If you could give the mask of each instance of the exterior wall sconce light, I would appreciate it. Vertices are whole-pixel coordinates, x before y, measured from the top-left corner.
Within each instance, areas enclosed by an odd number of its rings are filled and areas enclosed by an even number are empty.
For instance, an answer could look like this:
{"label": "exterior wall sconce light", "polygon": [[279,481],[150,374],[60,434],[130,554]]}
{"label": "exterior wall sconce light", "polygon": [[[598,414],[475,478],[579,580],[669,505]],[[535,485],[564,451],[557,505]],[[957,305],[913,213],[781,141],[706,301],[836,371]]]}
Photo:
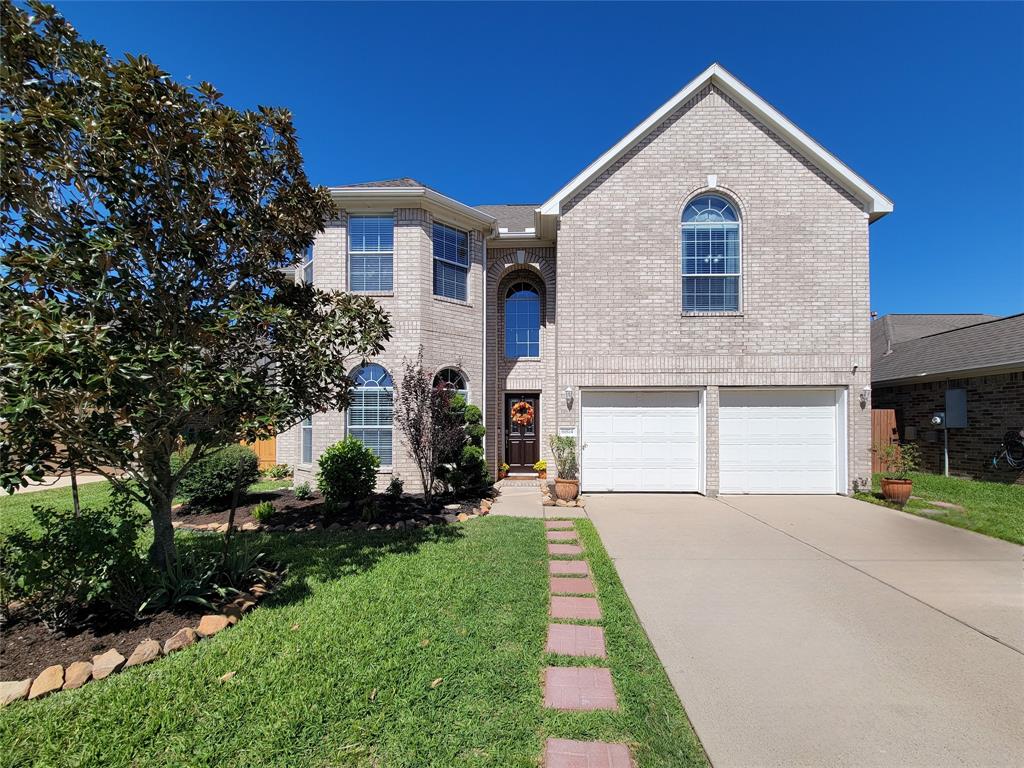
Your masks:
{"label": "exterior wall sconce light", "polygon": [[515,260],[516,264],[521,265],[525,263],[526,259],[526,255],[525,250],[521,249],[517,249],[515,253]]}
{"label": "exterior wall sconce light", "polygon": [[574,393],[572,387],[566,387],[564,391],[564,395],[567,408],[571,409],[573,404],[574,398]]}
{"label": "exterior wall sconce light", "polygon": [[871,390],[870,386],[865,386],[860,392],[859,398],[859,402],[861,409],[866,408],[870,394]]}

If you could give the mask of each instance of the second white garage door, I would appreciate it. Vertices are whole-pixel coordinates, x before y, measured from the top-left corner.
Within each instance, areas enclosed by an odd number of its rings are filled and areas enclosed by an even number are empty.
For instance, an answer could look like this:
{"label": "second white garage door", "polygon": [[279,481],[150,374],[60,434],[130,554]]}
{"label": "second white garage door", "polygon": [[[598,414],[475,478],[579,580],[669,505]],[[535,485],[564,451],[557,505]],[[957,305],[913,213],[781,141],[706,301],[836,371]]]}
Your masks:
{"label": "second white garage door", "polygon": [[582,399],[582,491],[700,491],[701,461],[701,436],[700,393],[695,391],[610,391],[606,392],[584,392]]}
{"label": "second white garage door", "polygon": [[794,388],[769,390],[720,390],[719,430],[720,493],[836,493],[844,483],[839,456],[842,428],[840,417],[841,393],[834,390],[810,390]]}

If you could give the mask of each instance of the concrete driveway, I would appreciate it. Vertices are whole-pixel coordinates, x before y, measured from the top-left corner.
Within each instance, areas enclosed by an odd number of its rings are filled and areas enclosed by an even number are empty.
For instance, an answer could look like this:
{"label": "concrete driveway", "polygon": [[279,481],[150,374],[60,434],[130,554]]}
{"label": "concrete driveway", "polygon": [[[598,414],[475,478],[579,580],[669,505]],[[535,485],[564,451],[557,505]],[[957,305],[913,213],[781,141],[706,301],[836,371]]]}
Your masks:
{"label": "concrete driveway", "polygon": [[588,496],[587,512],[596,525],[638,613],[715,767],[741,766],[1021,766],[1024,753],[1024,583],[1022,579],[1022,547],[844,497],[763,496],[708,498],[620,494]]}

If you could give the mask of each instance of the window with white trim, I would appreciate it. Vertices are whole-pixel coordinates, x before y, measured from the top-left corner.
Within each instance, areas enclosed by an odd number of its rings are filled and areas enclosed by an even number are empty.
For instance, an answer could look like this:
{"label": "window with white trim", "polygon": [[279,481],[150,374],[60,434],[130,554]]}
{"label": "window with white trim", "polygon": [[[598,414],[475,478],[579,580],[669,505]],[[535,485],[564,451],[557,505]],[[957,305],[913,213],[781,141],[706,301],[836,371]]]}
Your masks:
{"label": "window with white trim", "polygon": [[302,279],[304,284],[311,285],[314,279],[313,262],[313,247],[311,246],[307,249],[302,269]]}
{"label": "window with white trim", "polygon": [[434,222],[433,229],[433,295],[463,301],[467,301],[467,282],[469,268],[468,233]]}
{"label": "window with white trim", "polygon": [[312,464],[313,454],[312,440],[313,432],[312,418],[308,417],[301,422],[300,430],[301,442],[301,452],[300,463],[305,465]]}
{"label": "window with white trim", "polygon": [[372,216],[350,216],[348,221],[349,227],[349,290],[356,292],[389,293],[393,290],[394,221],[392,216],[376,215]]}
{"label": "window with white trim", "polygon": [[355,385],[350,406],[347,412],[348,434],[357,438],[379,458],[382,466],[392,466],[393,396],[393,381],[388,372],[378,364],[371,363],[357,369],[352,376]]}
{"label": "window with white trim", "polygon": [[468,403],[468,389],[465,377],[462,372],[454,368],[443,368],[435,375],[433,383],[435,387],[442,386],[453,391],[454,393],[462,396],[464,400]]}
{"label": "window with white trim", "polygon": [[539,292],[531,285],[524,282],[511,285],[506,294],[505,305],[505,357],[509,359],[527,357],[539,357],[540,353],[539,335],[541,314]]}
{"label": "window with white trim", "polygon": [[690,202],[683,211],[682,240],[682,303],[684,312],[727,312],[739,310],[741,269],[740,250],[740,223],[734,207],[723,198],[713,195],[704,195]]}

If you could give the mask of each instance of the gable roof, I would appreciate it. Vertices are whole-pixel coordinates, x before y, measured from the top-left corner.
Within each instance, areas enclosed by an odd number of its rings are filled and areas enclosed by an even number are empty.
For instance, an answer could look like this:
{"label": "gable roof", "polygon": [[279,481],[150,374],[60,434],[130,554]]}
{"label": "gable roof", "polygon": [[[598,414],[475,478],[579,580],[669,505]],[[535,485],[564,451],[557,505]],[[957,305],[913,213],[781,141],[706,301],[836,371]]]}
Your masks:
{"label": "gable roof", "polygon": [[350,188],[372,188],[376,187],[393,188],[401,188],[405,187],[412,188],[429,188],[428,185],[422,183],[415,179],[408,177],[397,178],[375,181],[370,181],[341,185],[337,188],[349,189]]}
{"label": "gable roof", "polygon": [[563,203],[601,174],[650,133],[677,108],[710,83],[718,87],[766,125],[823,172],[863,204],[872,222],[893,211],[893,203],[864,179],[844,164],[718,63],[714,63],[578,175],[541,206],[542,215],[560,215]]}
{"label": "gable roof", "polygon": [[978,375],[984,371],[1009,370],[1024,370],[1024,313],[985,321],[893,344],[891,352],[880,356],[873,364],[872,375],[873,384],[901,381],[919,381],[961,375]]}

